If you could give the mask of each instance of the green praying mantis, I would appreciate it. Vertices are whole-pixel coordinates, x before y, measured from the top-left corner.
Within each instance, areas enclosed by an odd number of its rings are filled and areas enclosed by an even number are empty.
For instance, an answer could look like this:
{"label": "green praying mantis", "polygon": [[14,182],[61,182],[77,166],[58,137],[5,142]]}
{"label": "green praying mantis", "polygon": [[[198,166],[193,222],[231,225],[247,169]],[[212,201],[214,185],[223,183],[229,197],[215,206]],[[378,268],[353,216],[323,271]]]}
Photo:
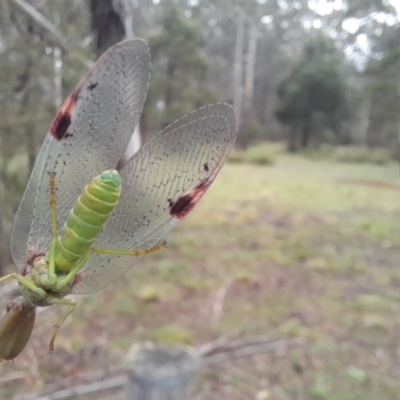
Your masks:
{"label": "green praying mantis", "polygon": [[127,148],[143,107],[149,83],[150,67],[150,56],[147,44],[141,38],[118,43],[102,55],[65,100],[50,126],[15,217],[11,238],[11,252],[19,272],[0,277],[0,283],[10,280],[18,280],[21,296],[9,303],[6,314],[0,322],[0,358],[8,360],[16,357],[22,352],[29,340],[34,326],[36,306],[66,305],[67,310],[55,326],[48,349],[53,352],[58,329],[76,306],[76,300],[64,297],[70,294],[89,294],[106,287],[128,271],[143,255],[165,247],[164,239],[171,229],[193,209],[213,182],[233,147],[236,136],[235,116],[231,106],[222,103],[209,105],[194,111],[174,122],[147,143],[134,155],[129,154]]}

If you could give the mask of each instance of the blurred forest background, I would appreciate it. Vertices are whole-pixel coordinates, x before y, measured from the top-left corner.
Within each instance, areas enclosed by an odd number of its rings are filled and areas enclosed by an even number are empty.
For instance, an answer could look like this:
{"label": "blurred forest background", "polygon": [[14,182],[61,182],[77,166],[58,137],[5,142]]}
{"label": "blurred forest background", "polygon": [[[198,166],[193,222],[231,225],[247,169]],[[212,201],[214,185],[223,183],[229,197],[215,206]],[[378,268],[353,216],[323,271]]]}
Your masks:
{"label": "blurred forest background", "polygon": [[[95,58],[115,42],[135,35],[143,38],[150,44],[152,57],[152,75],[149,93],[141,120],[142,140],[146,140],[163,127],[190,110],[212,101],[227,101],[234,105],[240,123],[237,147],[243,149],[261,141],[285,141],[290,152],[322,146],[354,145],[389,150],[388,156],[396,158],[400,145],[400,31],[399,8],[395,1],[381,0],[234,0],[97,0],[50,1],[0,0],[0,200],[1,208],[0,231],[0,267],[10,262],[8,238],[14,213],[36,154],[51,120],[62,101]],[[375,153],[375,157],[382,158],[387,152]]]}
{"label": "blurred forest background", "polygon": [[[113,43],[135,36],[144,38],[151,48],[152,74],[148,96],[133,145],[146,141],[173,120],[208,102],[223,101],[233,104],[240,126],[235,150],[200,205],[168,237],[170,248],[147,256],[124,277],[97,294],[79,299],[79,304],[58,333],[55,356],[46,354],[50,332],[60,306],[41,314],[28,347],[14,363],[0,363],[0,398],[28,392],[28,399],[44,398],[31,392],[49,393],[112,377],[133,342],[156,341],[198,345],[232,340],[233,346],[253,344],[252,357],[233,362],[223,356],[220,368],[209,367],[199,374],[196,399],[370,400],[399,398],[400,356],[400,226],[399,177],[400,129],[400,1],[389,0],[0,0],[0,272],[11,270],[9,242],[13,218],[35,158],[51,121],[62,101],[96,58]],[[300,345],[291,348],[291,339]]]}

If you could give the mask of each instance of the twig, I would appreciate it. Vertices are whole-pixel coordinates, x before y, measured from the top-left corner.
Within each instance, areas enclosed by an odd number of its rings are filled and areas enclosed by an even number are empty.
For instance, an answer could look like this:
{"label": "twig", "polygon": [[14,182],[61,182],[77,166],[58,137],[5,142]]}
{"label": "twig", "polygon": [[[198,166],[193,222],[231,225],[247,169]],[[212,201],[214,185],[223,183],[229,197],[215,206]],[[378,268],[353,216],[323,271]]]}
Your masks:
{"label": "twig", "polygon": [[103,381],[92,383],[90,384],[77,386],[67,389],[60,390],[44,396],[38,394],[16,397],[15,400],[61,400],[73,397],[74,396],[81,396],[86,395],[97,392],[102,391],[114,389],[118,389],[124,386],[126,381],[125,376],[121,376]]}
{"label": "twig", "polygon": [[261,345],[277,342],[271,342],[269,336],[263,336],[250,340],[228,340],[238,335],[242,332],[238,331],[235,331],[231,333],[223,336],[212,342],[206,344],[199,347],[198,351],[201,357],[205,357],[213,355],[217,353],[233,351],[237,350],[241,348],[248,348],[252,346]]}
{"label": "twig", "polygon": [[29,374],[27,372],[23,371],[18,371],[20,372],[16,372],[10,373],[6,375],[0,379],[0,383],[3,383],[1,384],[15,380],[21,379],[27,377]]}
{"label": "twig", "polygon": [[[38,11],[32,6],[24,0],[12,0],[14,4],[31,17],[37,23],[49,32],[57,41],[62,49],[66,51],[71,51],[72,47],[71,46],[65,37],[56,27],[53,23],[42,14]],[[77,57],[83,64],[89,67],[94,63],[79,54]]]}
{"label": "twig", "polygon": [[241,348],[253,346],[262,344],[275,343],[277,342],[275,341],[272,342],[269,336],[261,336],[261,337],[250,340],[235,340],[228,342],[224,348],[224,351],[230,351],[235,350]]}
{"label": "twig", "polygon": [[12,0],[15,5],[16,5],[26,13],[33,19],[41,26],[51,33],[57,40],[61,46],[65,50],[70,50],[70,45],[66,39],[49,20],[28,3],[23,0]]}
{"label": "twig", "polygon": [[[65,392],[66,388],[71,387],[76,380],[76,377],[73,378],[63,379],[57,383],[49,384],[42,389],[39,393],[31,394],[25,394],[18,397],[14,400],[31,400],[42,399],[51,396],[55,393]],[[125,369],[119,367],[115,367],[108,370],[103,370],[91,372],[80,376],[80,385],[77,387],[84,386],[89,386],[97,383],[98,381],[105,382],[104,380],[105,376],[112,377],[108,380],[118,378],[125,373]]]}
{"label": "twig", "polygon": [[305,342],[302,338],[298,338],[293,340],[283,340],[264,344],[247,346],[239,350],[229,351],[213,355],[203,358],[203,365],[207,366],[212,364],[229,361],[229,360],[239,358],[246,357],[258,354],[275,351],[294,346],[301,346],[305,344]]}
{"label": "twig", "polygon": [[242,334],[242,330],[238,329],[234,331],[220,337],[213,341],[200,346],[197,349],[200,356],[201,357],[205,357],[213,353],[217,350],[221,348],[226,346],[232,338],[236,337]]}
{"label": "twig", "polygon": [[230,279],[229,281],[225,283],[222,287],[219,288],[216,294],[213,308],[213,312],[211,318],[211,323],[214,325],[218,325],[219,322],[222,314],[224,301],[228,291],[232,284],[234,280]]}

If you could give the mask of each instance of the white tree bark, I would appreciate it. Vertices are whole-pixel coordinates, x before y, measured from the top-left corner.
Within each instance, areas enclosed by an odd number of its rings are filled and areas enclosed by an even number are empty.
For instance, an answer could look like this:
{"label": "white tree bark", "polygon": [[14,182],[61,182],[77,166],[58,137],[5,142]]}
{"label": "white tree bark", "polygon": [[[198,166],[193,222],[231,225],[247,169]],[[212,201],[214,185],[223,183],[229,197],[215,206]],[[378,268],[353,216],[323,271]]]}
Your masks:
{"label": "white tree bark", "polygon": [[[116,0],[114,3],[114,7],[120,15],[124,25],[126,39],[132,39],[135,37],[133,29],[133,21],[134,9],[138,7],[138,4],[136,0]],[[128,159],[132,157],[140,148],[142,144],[139,121],[135,128],[132,136],[124,155],[124,158]]]}
{"label": "white tree bark", "polygon": [[246,76],[244,93],[243,100],[243,113],[248,117],[250,113],[252,105],[254,89],[255,65],[256,59],[257,45],[257,41],[258,33],[257,26],[251,21],[249,29],[249,39],[247,59],[246,68]]}
{"label": "white tree bark", "polygon": [[236,116],[238,127],[240,123],[241,112],[242,108],[243,86],[243,53],[244,41],[245,19],[243,12],[239,11],[237,22],[237,30],[235,52],[234,59],[233,82],[233,106]]}
{"label": "white tree bark", "polygon": [[53,59],[54,81],[54,98],[55,108],[57,109],[61,106],[63,98],[62,95],[62,62],[61,55],[62,53],[60,48],[58,47],[53,47]]}

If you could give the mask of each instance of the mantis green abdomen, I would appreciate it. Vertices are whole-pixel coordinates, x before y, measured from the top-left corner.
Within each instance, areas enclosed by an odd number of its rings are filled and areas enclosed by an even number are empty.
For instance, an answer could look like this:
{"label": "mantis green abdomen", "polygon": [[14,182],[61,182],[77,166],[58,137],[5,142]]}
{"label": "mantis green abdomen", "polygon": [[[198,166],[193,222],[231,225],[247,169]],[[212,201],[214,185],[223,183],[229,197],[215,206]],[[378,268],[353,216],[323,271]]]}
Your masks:
{"label": "mantis green abdomen", "polygon": [[116,170],[106,170],[92,180],[86,185],[70,213],[58,241],[55,262],[57,271],[69,271],[76,263],[89,249],[107,220],[118,203],[121,193],[121,178],[119,174]]}

